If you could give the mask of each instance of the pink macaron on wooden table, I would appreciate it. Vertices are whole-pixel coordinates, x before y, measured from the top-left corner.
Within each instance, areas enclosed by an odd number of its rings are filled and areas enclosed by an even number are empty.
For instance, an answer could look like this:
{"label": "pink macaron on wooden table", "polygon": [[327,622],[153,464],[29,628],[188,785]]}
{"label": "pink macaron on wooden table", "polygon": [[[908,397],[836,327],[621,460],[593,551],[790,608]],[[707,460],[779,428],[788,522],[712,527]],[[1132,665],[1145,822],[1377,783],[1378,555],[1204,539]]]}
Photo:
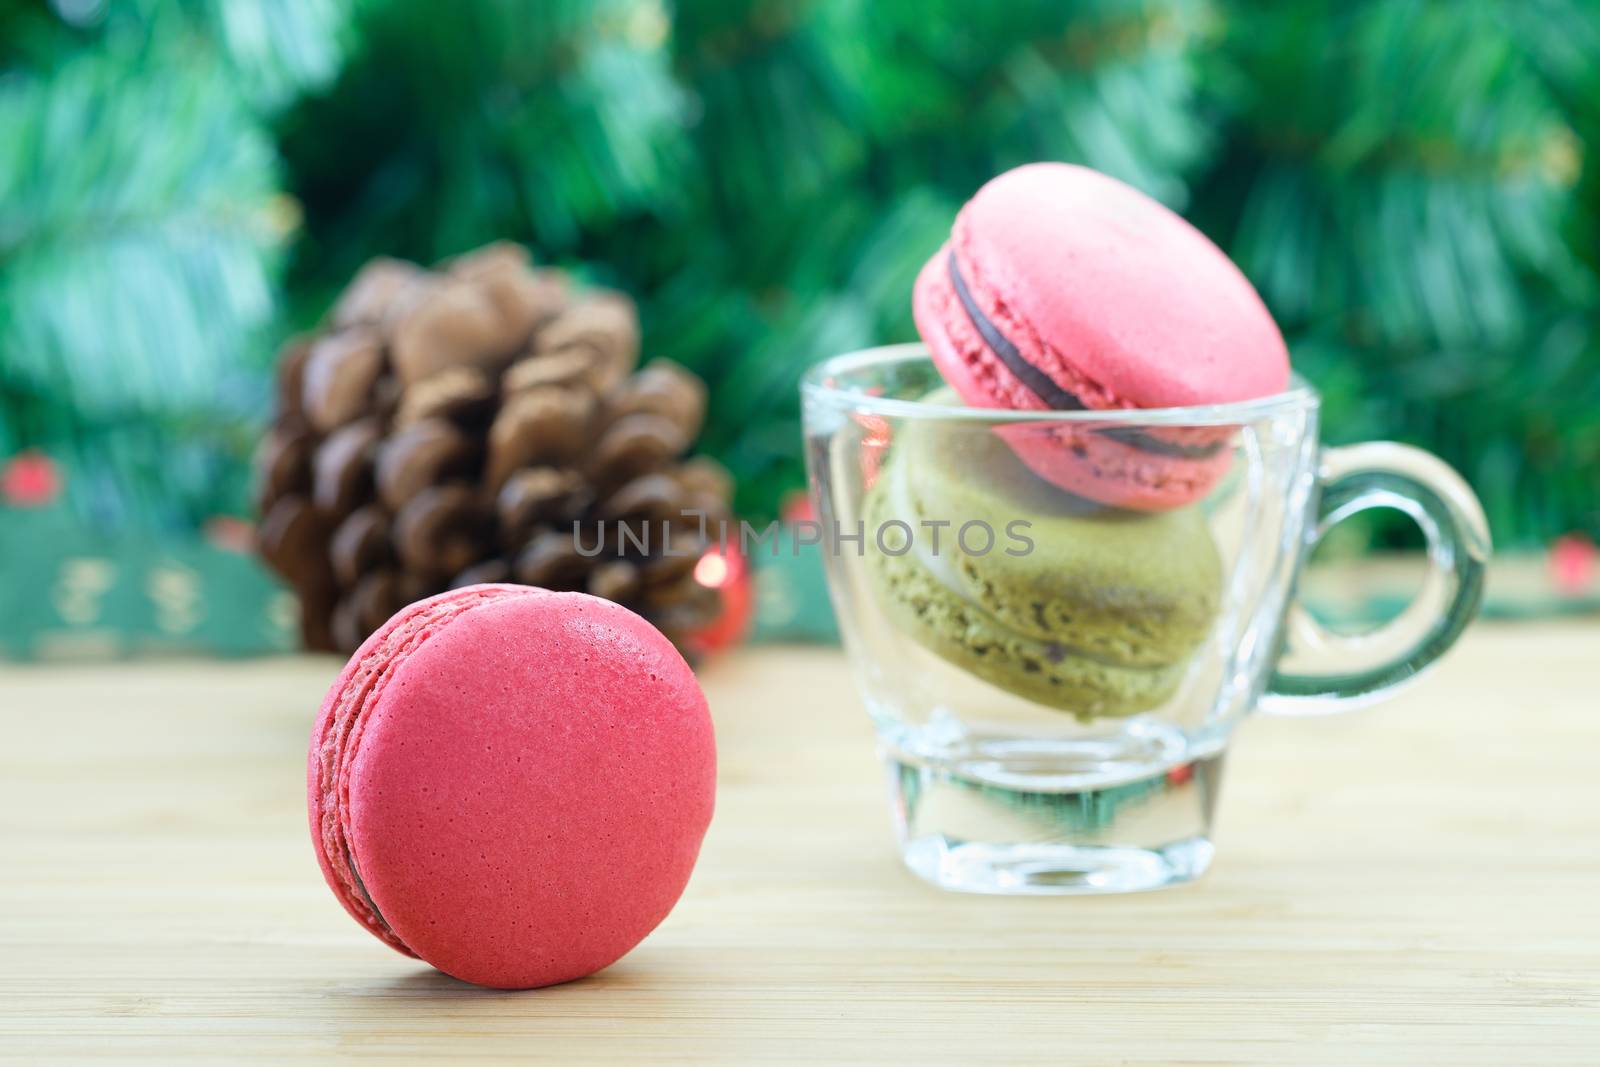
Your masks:
{"label": "pink macaron on wooden table", "polygon": [[513,989],[550,985],[591,974],[620,959],[664,919],[686,886],[713,810],[715,749],[705,698],[683,658],[657,630],[625,608],[590,596],[503,585],[478,585],[444,593],[407,607],[366,640],[330,688],[312,732],[307,774],[311,831],[322,873],[347,912],[385,943],[470,983]]}

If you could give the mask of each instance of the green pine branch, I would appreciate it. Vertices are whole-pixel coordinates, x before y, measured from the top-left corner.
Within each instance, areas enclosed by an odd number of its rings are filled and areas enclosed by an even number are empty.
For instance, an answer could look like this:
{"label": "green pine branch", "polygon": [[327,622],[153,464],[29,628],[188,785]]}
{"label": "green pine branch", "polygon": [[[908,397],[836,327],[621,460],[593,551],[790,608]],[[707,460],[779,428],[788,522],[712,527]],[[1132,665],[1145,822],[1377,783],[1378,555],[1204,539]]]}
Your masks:
{"label": "green pine branch", "polygon": [[294,271],[302,320],[316,316],[364,259],[383,252],[428,262],[498,238],[522,239],[549,256],[568,257],[631,218],[673,216],[681,210],[690,156],[684,134],[687,102],[672,77],[665,48],[667,15],[658,0],[562,0],[534,5],[503,0],[476,0],[452,6],[447,18],[428,0],[392,0],[361,4],[354,24],[358,43],[341,77],[326,95],[305,100],[282,121],[282,143],[308,216]]}
{"label": "green pine branch", "polygon": [[[296,211],[279,190],[279,167],[272,139],[241,88],[241,70],[188,13],[166,10],[141,20],[136,10],[117,8],[100,25],[71,27],[30,20],[27,57],[0,84],[0,239],[0,413],[11,448],[40,447],[68,467],[68,497],[81,509],[108,521],[183,527],[216,510],[242,508],[250,435],[266,396],[266,343],[274,326],[280,250]],[[270,51],[257,41],[256,58]]]}
{"label": "green pine branch", "polygon": [[[1568,529],[1600,530],[1600,508],[1574,473],[1582,462],[1599,462],[1600,331],[1595,330],[1600,281],[1571,240],[1581,221],[1581,125],[1594,94],[1582,92],[1584,43],[1600,44],[1600,10],[1564,0],[1507,6],[1418,0],[1373,0],[1364,4],[1238,5],[1219,61],[1234,65],[1233,76],[1212,80],[1235,90],[1215,105],[1232,116],[1226,153],[1206,189],[1214,226],[1288,332],[1297,368],[1325,391],[1324,425],[1331,440],[1395,436],[1437,451],[1461,470],[1482,494],[1500,545],[1537,546]],[[1384,540],[1401,538],[1398,519],[1377,533]],[[1550,420],[1559,410],[1562,420],[1552,439]]]}

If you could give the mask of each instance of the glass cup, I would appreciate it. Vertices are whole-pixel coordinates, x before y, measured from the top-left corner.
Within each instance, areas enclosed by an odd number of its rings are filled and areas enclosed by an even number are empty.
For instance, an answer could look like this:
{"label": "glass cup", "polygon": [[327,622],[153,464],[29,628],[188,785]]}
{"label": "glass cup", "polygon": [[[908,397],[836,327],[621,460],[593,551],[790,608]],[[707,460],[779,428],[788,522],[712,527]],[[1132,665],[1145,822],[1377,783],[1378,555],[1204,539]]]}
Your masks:
{"label": "glass cup", "polygon": [[[1461,478],[1428,453],[1392,442],[1320,449],[1317,394],[1301,380],[1270,398],[1206,407],[1117,411],[1013,411],[959,407],[920,345],[901,345],[836,357],[811,370],[802,385],[807,464],[831,593],[847,651],[881,743],[903,859],[916,874],[944,888],[990,893],[1061,894],[1140,890],[1193,880],[1213,859],[1212,820],[1231,732],[1249,713],[1318,714],[1372,703],[1410,681],[1452,645],[1478,609],[1490,545],[1482,508]],[[1374,632],[1349,637],[1323,629],[1294,600],[1295,579],[1313,545],[1334,525],[1361,510],[1383,507],[1405,511],[1426,535],[1428,571],[1423,590],[1403,614]]]}

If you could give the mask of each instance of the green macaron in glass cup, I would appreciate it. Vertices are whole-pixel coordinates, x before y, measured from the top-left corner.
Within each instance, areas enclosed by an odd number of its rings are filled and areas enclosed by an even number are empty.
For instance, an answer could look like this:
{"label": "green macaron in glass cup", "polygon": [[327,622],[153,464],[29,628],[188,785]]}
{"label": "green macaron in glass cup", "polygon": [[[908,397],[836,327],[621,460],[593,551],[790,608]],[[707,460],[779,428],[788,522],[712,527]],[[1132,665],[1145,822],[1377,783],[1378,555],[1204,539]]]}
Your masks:
{"label": "green macaron in glass cup", "polygon": [[[959,212],[951,238],[920,274],[912,301],[923,342],[841,355],[812,368],[801,387],[808,464],[835,612],[885,759],[902,856],[913,872],[944,888],[988,893],[1063,894],[1133,891],[1190,881],[1213,861],[1212,819],[1231,733],[1249,713],[1316,714],[1371,704],[1414,678],[1453,644],[1478,609],[1490,543],[1482,510],[1466,483],[1433,455],[1394,443],[1321,448],[1316,390],[1291,373],[1283,339],[1256,293],[1222,252],[1175,214],[1127,186],[1082,167],[1036,163],[993,179]],[[1428,579],[1414,604],[1380,630],[1352,637],[1324,631],[1294,600],[1295,579],[1310,550],[1334,523],[1379,506],[1407,512],[1426,535]]]}

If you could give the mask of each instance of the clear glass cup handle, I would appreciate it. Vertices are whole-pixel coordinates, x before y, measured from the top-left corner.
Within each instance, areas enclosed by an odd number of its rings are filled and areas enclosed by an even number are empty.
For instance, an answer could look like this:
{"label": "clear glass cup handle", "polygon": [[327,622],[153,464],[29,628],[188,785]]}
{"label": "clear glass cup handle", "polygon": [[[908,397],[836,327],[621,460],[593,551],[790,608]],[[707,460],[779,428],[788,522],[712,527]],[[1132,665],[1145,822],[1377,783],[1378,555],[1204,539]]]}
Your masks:
{"label": "clear glass cup handle", "polygon": [[[1424,451],[1396,443],[1376,442],[1323,450],[1317,475],[1320,492],[1316,525],[1310,527],[1302,551],[1306,556],[1329,529],[1357,512],[1378,507],[1396,508],[1411,516],[1425,535],[1429,571],[1422,591],[1399,617],[1371,632],[1351,636],[1335,634],[1320,625],[1296,602],[1291,601],[1285,620],[1284,647],[1294,650],[1296,658],[1326,665],[1327,669],[1304,673],[1275,670],[1257,707],[1271,714],[1305,715],[1341,711],[1379,701],[1432,663],[1453,644],[1479,610],[1490,551],[1490,534],[1480,503],[1463,479],[1443,461]],[[1395,651],[1372,665],[1373,652]],[[1340,661],[1364,663],[1358,667],[1344,667]]]}

